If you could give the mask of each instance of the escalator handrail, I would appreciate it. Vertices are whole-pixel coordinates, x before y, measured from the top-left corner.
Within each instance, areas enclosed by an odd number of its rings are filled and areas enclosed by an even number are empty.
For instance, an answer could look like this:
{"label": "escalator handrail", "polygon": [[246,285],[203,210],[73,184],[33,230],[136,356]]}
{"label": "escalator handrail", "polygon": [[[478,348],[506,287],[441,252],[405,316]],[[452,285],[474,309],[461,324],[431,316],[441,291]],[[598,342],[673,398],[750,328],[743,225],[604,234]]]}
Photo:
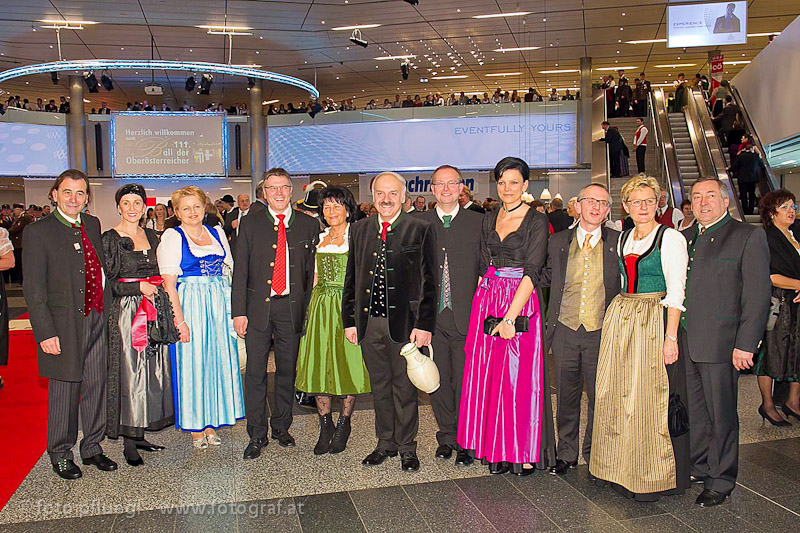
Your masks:
{"label": "escalator handrail", "polygon": [[701,88],[688,88],[688,101],[685,110],[690,131],[701,176],[714,176],[727,187],[733,216],[741,221],[745,220],[741,202],[731,179],[728,173],[721,143],[707,106]]}
{"label": "escalator handrail", "polygon": [[666,181],[671,189],[670,201],[673,208],[679,207],[683,199],[683,182],[677,162],[677,156],[674,145],[664,93],[660,88],[650,92],[649,101],[653,121],[656,144],[658,151],[661,156]]}
{"label": "escalator handrail", "polygon": [[737,88],[729,82],[722,82],[728,85],[729,91],[735,104],[738,108],[748,134],[751,138],[760,154],[763,162],[766,168],[767,180],[766,184],[769,191],[780,189],[780,181],[769,164],[766,150],[762,143],[749,114],[743,103],[741,96]]}

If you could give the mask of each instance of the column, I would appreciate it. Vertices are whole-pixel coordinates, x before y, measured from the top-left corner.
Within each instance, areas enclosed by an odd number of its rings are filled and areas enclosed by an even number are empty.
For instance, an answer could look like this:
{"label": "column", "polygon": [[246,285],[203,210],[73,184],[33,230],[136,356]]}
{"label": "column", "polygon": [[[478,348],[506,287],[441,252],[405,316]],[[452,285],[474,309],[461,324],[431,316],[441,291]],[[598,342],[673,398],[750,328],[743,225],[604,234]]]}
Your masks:
{"label": "column", "polygon": [[85,125],[84,102],[84,90],[83,77],[79,75],[69,75],[70,112],[67,116],[67,130],[68,140],[69,162],[70,167],[87,173],[86,140]]}
{"label": "column", "polygon": [[255,194],[255,185],[262,179],[266,170],[267,139],[265,125],[265,120],[262,103],[262,80],[258,79],[250,89],[250,113],[249,120],[251,171],[251,192],[253,192],[253,202],[257,197]]}
{"label": "column", "polygon": [[588,165],[592,163],[592,126],[593,122],[592,105],[592,57],[580,57],[580,89],[581,99],[579,103],[579,112],[580,122],[578,142],[579,142],[579,164]]}

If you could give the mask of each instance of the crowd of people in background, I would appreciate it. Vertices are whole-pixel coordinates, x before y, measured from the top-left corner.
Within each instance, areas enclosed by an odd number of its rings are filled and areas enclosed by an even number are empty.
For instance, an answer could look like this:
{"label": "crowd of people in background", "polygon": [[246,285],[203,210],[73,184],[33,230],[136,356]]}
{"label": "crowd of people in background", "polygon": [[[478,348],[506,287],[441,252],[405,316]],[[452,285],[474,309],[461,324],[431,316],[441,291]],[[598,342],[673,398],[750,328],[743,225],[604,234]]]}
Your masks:
{"label": "crowd of people in background", "polygon": [[[5,114],[8,109],[19,109],[30,111],[60,113],[66,114],[70,112],[70,103],[67,97],[61,96],[58,103],[53,99],[46,101],[42,98],[37,98],[35,102],[17,95],[10,97],[0,104],[0,115]],[[185,112],[219,112],[231,115],[249,115],[248,105],[244,103],[235,104],[226,107],[221,103],[209,103],[203,108],[197,108],[189,103],[185,103],[177,110]],[[151,104],[146,100],[126,103],[125,111],[172,111],[172,108],[165,103],[160,104]],[[101,102],[100,107],[91,107],[89,114],[108,114],[112,111],[106,102]]]}

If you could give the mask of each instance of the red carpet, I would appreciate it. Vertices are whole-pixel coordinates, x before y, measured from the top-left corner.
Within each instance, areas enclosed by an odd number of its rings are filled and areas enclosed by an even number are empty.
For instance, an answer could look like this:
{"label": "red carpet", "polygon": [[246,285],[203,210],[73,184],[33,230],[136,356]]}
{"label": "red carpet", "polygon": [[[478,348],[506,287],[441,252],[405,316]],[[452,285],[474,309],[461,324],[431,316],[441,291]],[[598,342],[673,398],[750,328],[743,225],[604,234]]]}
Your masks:
{"label": "red carpet", "polygon": [[0,369],[5,385],[0,391],[0,427],[6,431],[6,436],[0,440],[0,510],[5,505],[46,449],[47,391],[47,380],[38,376],[36,345],[31,331],[10,331],[9,365]]}

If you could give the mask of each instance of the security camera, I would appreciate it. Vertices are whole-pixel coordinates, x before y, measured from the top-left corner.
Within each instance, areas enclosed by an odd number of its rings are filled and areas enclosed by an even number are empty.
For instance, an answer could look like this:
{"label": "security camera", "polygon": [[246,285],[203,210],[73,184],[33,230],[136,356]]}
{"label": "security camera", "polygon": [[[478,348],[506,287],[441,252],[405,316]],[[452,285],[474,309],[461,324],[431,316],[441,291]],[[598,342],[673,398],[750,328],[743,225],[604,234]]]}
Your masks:
{"label": "security camera", "polygon": [[351,33],[350,41],[359,46],[366,48],[368,47],[368,41],[362,38],[360,30],[356,29]]}

